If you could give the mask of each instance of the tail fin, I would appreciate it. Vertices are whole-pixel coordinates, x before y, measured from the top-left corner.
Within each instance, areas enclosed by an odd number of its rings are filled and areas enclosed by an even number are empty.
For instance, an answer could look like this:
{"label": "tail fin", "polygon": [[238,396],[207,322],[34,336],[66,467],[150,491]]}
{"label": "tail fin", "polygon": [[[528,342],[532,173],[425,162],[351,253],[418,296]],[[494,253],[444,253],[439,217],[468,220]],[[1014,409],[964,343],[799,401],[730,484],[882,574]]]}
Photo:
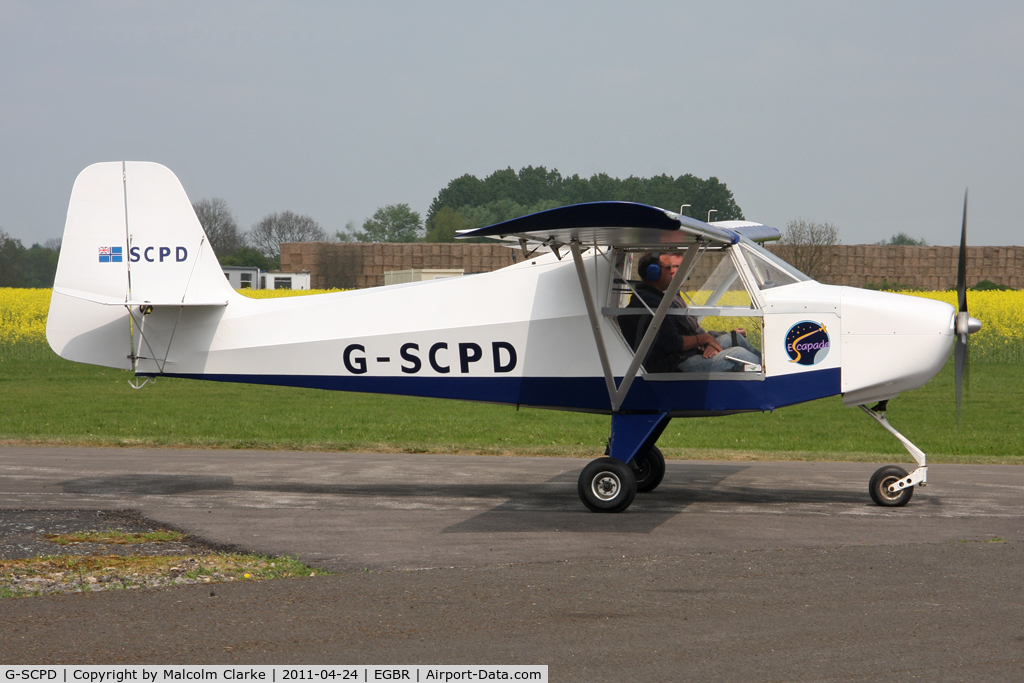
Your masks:
{"label": "tail fin", "polygon": [[91,165],[77,177],[72,192],[47,324],[47,339],[56,353],[71,360],[123,368],[132,368],[132,311],[140,306],[224,306],[236,295],[230,287],[180,182],[167,167],[147,162],[108,162]]}

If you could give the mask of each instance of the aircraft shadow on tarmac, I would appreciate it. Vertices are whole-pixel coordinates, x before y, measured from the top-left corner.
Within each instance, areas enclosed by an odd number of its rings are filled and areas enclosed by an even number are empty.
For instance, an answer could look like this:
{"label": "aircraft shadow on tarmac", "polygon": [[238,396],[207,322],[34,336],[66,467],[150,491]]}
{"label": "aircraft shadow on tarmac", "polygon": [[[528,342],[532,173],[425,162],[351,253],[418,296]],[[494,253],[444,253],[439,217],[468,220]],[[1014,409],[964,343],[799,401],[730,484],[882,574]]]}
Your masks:
{"label": "aircraft shadow on tarmac", "polygon": [[197,493],[205,491],[258,492],[341,496],[359,498],[500,501],[497,505],[445,529],[445,533],[552,531],[607,532],[612,531],[649,532],[695,503],[759,506],[779,505],[868,504],[866,493],[858,491],[814,488],[757,488],[749,486],[730,486],[725,480],[750,467],[742,464],[711,464],[669,463],[665,482],[655,492],[638,495],[629,513],[622,515],[597,515],[588,513],[580,506],[576,492],[577,470],[570,470],[541,483],[526,484],[502,483],[394,483],[318,484],[287,482],[268,484],[236,484],[233,477],[221,475],[136,474],[79,478],[59,483],[65,493],[92,495],[173,495]]}
{"label": "aircraft shadow on tarmac", "polygon": [[726,479],[747,469],[750,465],[669,463],[664,483],[654,492],[638,494],[628,513],[620,515],[594,515],[584,511],[575,494],[578,472],[570,471],[551,479],[547,484],[557,484],[564,488],[558,500],[561,508],[578,511],[581,515],[518,515],[524,510],[553,510],[553,492],[549,493],[549,506],[532,506],[527,500],[511,496],[497,506],[445,529],[447,533],[507,532],[512,531],[649,532],[695,503],[755,506],[783,505],[866,504],[870,502],[867,492],[831,489],[763,488],[729,485]]}

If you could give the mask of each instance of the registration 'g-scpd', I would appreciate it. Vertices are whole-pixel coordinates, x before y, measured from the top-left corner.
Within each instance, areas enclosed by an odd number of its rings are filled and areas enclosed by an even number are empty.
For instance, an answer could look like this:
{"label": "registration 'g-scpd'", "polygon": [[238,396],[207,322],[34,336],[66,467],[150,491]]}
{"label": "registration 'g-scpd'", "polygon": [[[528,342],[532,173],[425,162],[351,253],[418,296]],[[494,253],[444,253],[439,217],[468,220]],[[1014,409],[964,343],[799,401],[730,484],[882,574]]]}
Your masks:
{"label": "registration 'g-scpd'", "polygon": [[143,261],[152,263],[157,262],[161,263],[168,262],[175,262],[183,262],[187,260],[188,256],[188,251],[186,247],[182,246],[134,246],[129,249],[129,261],[132,263]]}

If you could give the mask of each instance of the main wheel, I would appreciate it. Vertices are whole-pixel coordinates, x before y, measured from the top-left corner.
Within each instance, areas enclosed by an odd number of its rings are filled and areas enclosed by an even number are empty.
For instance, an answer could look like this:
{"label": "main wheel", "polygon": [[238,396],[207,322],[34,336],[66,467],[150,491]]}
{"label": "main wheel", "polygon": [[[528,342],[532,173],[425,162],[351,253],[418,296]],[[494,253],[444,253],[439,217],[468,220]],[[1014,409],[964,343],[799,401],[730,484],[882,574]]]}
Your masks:
{"label": "main wheel", "polygon": [[869,485],[869,492],[873,501],[880,506],[893,507],[906,505],[912,497],[915,486],[911,486],[893,493],[888,491],[889,486],[909,475],[903,468],[896,466],[886,466],[878,469],[872,476]]}
{"label": "main wheel", "polygon": [[595,512],[620,512],[628,508],[637,493],[637,480],[630,466],[609,456],[592,461],[583,468],[578,481],[578,492],[581,500],[588,509]]}
{"label": "main wheel", "polygon": [[665,475],[666,467],[664,456],[656,446],[652,446],[643,457],[635,458],[636,466],[634,472],[637,483],[637,491],[641,493],[651,492],[661,483]]}

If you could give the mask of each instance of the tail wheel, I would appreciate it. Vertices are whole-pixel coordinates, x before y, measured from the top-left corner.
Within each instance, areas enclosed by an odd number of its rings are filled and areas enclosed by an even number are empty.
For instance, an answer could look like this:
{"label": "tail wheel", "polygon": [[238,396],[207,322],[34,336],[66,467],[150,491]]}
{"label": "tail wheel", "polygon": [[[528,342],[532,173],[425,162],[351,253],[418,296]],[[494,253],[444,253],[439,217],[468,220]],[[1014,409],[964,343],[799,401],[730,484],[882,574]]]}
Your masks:
{"label": "tail wheel", "polygon": [[637,491],[641,493],[651,492],[661,483],[665,475],[666,467],[664,456],[656,446],[652,446],[643,456],[635,459],[636,467],[634,471],[637,483]]}
{"label": "tail wheel", "polygon": [[637,492],[637,480],[630,466],[610,457],[605,457],[590,462],[581,472],[578,482],[578,492],[581,500],[588,509],[595,512],[622,512],[630,506]]}
{"label": "tail wheel", "polygon": [[888,487],[909,475],[906,470],[897,466],[886,466],[879,469],[872,475],[869,485],[869,492],[873,501],[879,506],[892,507],[904,506],[911,500],[915,486],[910,486],[895,492],[889,492]]}

